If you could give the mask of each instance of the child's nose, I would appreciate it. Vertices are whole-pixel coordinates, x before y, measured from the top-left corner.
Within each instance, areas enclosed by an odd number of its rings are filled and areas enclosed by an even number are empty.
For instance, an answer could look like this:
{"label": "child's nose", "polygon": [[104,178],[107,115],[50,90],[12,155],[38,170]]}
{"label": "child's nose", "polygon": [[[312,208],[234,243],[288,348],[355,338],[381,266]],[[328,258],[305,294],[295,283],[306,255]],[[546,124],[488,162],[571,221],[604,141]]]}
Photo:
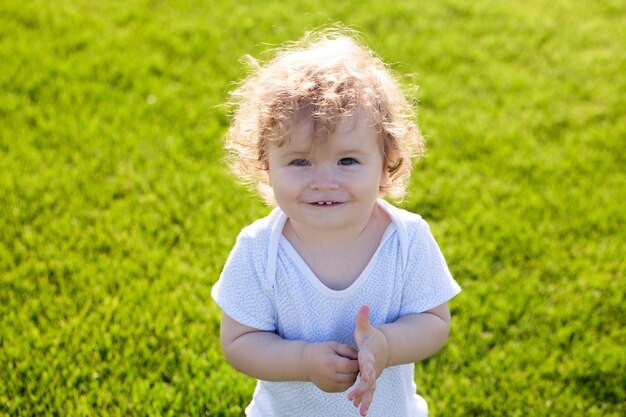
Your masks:
{"label": "child's nose", "polygon": [[332,168],[324,167],[318,167],[313,173],[311,184],[311,189],[318,191],[335,190],[339,188],[339,184],[332,171]]}

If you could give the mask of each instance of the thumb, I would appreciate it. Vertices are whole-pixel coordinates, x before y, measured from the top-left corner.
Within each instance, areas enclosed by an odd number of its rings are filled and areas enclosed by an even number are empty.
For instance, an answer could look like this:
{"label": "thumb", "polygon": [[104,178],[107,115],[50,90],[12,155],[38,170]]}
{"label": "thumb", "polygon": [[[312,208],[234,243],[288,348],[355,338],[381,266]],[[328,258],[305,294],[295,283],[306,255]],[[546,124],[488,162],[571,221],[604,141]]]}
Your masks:
{"label": "thumb", "polygon": [[369,334],[372,328],[369,319],[370,307],[367,305],[363,305],[359,310],[357,314],[356,323],[356,332],[365,335]]}

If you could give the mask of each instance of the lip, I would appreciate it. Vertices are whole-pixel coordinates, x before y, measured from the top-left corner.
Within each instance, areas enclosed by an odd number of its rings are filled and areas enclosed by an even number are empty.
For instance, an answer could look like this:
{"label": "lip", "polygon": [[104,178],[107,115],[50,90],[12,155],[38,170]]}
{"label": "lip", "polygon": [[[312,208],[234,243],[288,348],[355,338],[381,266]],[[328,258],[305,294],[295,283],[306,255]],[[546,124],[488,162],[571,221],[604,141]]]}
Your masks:
{"label": "lip", "polygon": [[323,208],[336,207],[343,204],[343,202],[331,200],[320,200],[318,201],[317,201],[306,203],[311,206]]}

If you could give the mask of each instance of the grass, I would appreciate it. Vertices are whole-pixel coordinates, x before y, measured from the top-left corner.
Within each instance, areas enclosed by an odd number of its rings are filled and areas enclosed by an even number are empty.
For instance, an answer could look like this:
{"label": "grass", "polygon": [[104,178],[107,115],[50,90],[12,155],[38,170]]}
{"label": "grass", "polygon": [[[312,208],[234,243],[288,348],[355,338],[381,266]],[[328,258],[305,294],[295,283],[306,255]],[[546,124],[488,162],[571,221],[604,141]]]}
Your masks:
{"label": "grass", "polygon": [[245,73],[238,61],[247,52],[259,57],[268,46],[299,38],[304,31],[339,20],[364,32],[367,42],[409,82],[419,84],[419,121],[428,141],[428,155],[415,169],[410,195],[401,205],[422,214],[429,222],[464,293],[450,303],[455,320],[449,343],[437,356],[417,364],[416,381],[434,416],[620,416],[626,413],[625,257],[626,197],[626,59],[621,41],[626,25],[626,7],[619,1],[574,2],[532,0],[520,3],[486,1],[396,2],[267,1],[262,4],[194,1],[12,1],[0,1],[0,239],[0,414],[20,416],[43,415],[241,415],[253,391],[254,381],[234,371],[222,358],[218,343],[219,311],[210,298],[210,290],[241,227],[269,211],[223,169],[220,138],[229,122],[222,104],[232,83]]}

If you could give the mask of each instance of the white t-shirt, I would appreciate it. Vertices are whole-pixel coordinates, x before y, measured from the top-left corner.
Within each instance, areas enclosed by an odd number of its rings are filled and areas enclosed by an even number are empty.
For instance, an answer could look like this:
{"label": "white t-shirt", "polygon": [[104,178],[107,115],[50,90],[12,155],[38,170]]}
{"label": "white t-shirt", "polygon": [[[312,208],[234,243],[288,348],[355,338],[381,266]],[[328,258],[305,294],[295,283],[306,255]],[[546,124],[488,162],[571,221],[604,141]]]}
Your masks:
{"label": "white t-shirt", "polygon": [[[356,314],[360,307],[366,304],[371,307],[370,322],[375,326],[393,322],[403,315],[424,312],[446,302],[460,292],[460,288],[451,276],[445,261],[425,221],[418,215],[395,207],[383,200],[377,202],[388,213],[392,221],[383,236],[376,252],[364,270],[350,287],[337,291],[326,287],[315,275],[282,233],[287,216],[278,208],[242,230],[217,282],[212,290],[212,297],[226,314],[242,324],[264,331],[273,331],[285,339],[312,342],[336,341],[356,347],[353,336]],[[359,416],[358,410],[347,398],[347,394],[352,388],[343,393],[325,393],[310,382],[278,382],[258,381],[252,401],[246,410],[246,414],[253,417],[330,416]],[[377,389],[368,413],[368,417],[391,416],[425,416],[424,400],[415,394],[414,363],[386,368],[377,381]]]}

